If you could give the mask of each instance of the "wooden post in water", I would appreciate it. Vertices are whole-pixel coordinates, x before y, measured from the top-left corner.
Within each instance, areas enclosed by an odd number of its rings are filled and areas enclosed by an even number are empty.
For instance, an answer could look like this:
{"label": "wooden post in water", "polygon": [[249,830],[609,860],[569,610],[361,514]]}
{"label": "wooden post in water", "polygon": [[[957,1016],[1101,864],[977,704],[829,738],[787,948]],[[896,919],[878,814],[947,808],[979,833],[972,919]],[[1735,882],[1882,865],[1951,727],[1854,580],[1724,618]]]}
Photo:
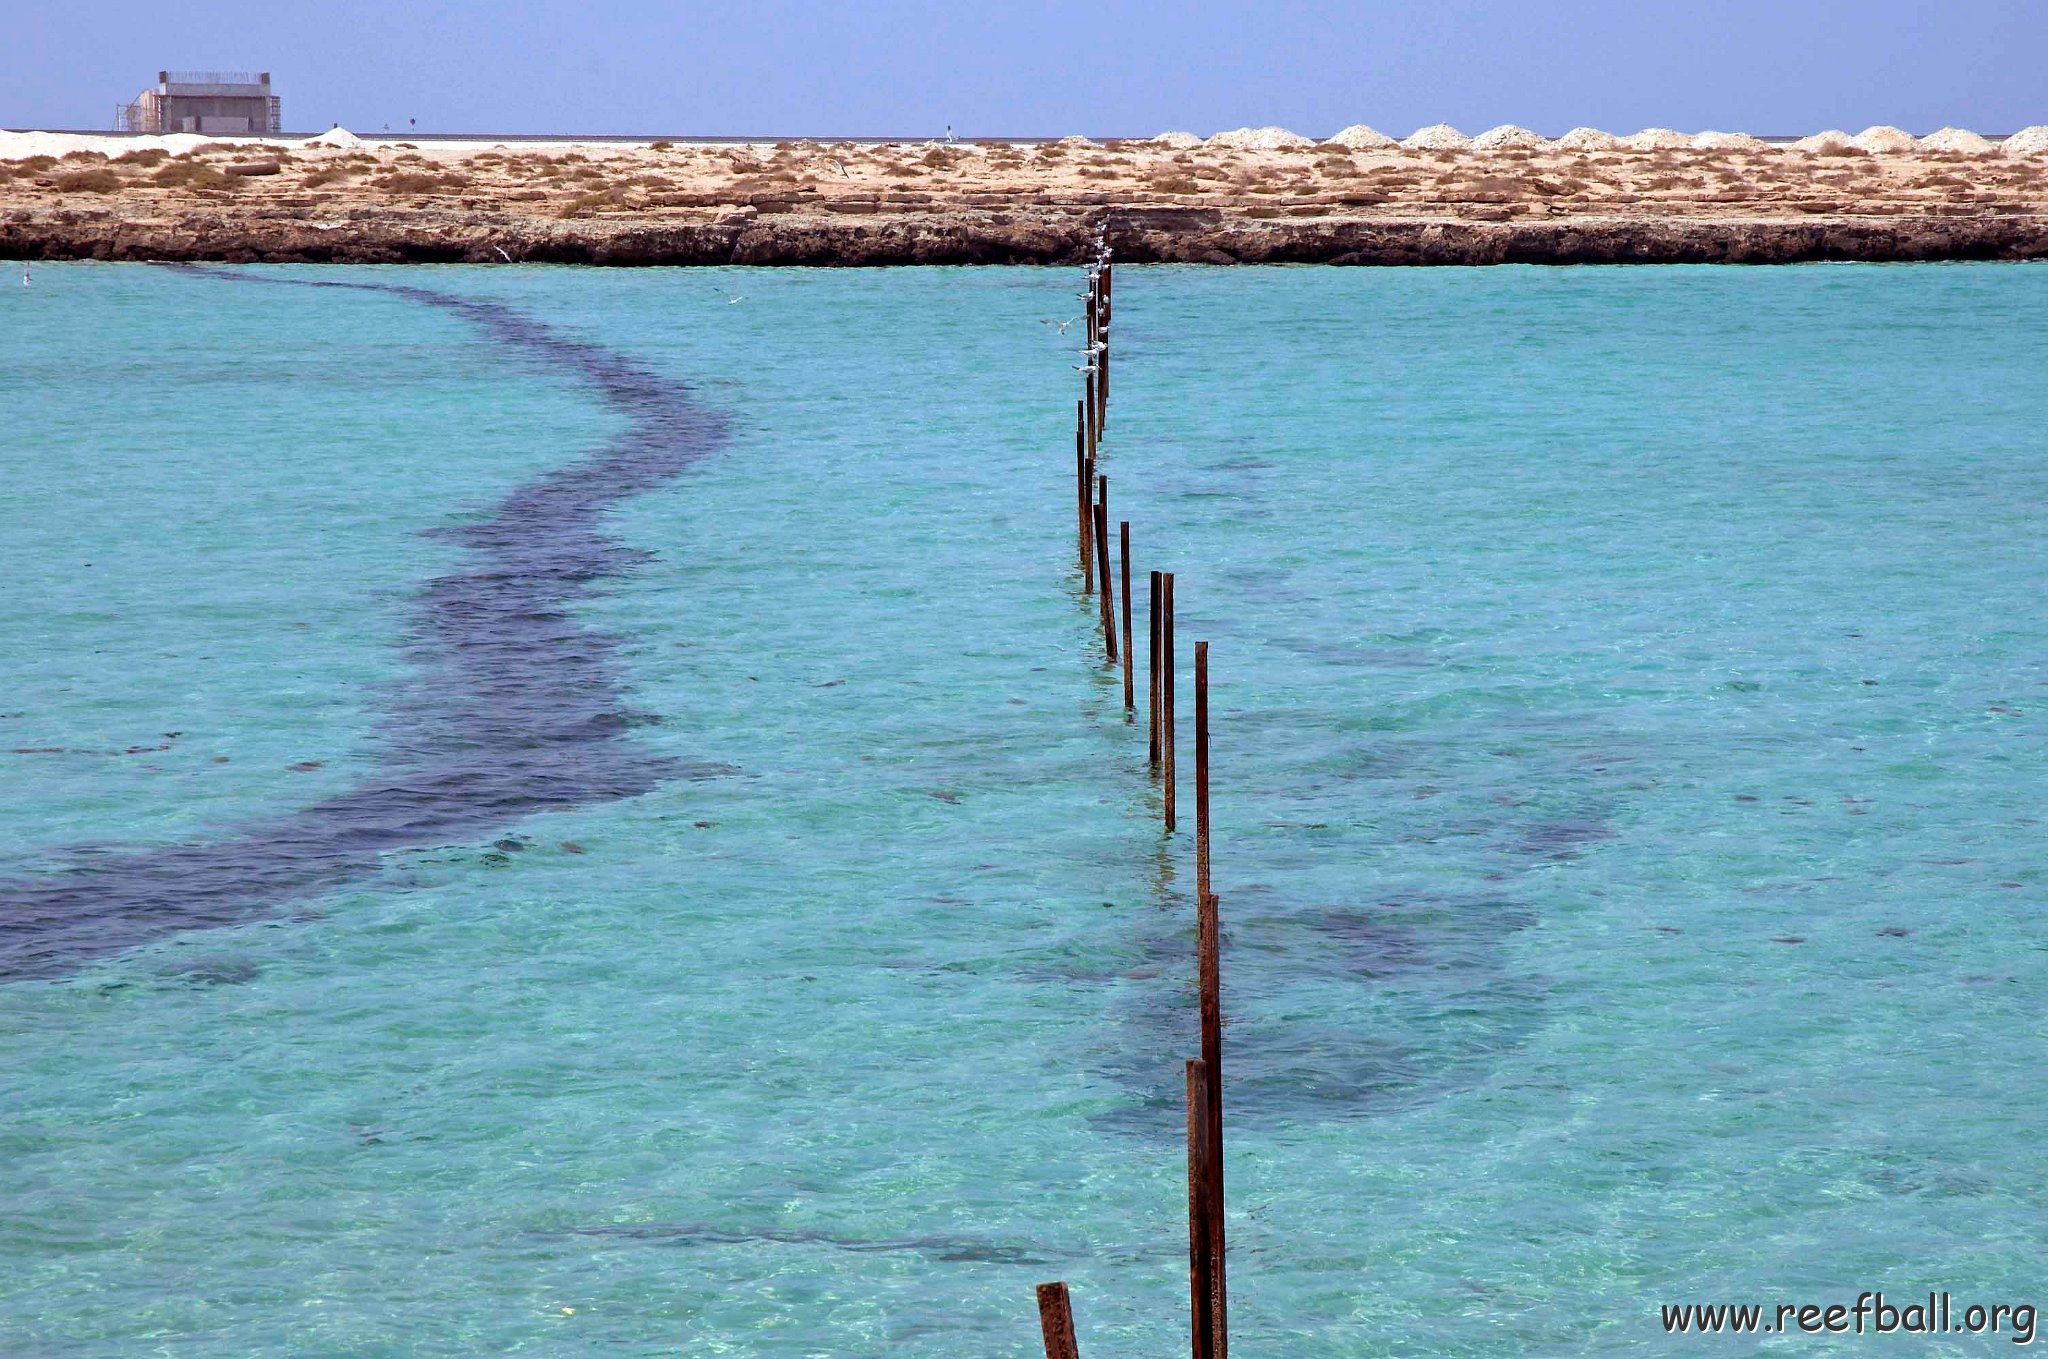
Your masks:
{"label": "wooden post in water", "polygon": [[1128,521],[1119,521],[1120,594],[1122,659],[1124,700],[1128,717],[1134,714],[1134,660],[1133,656],[1130,557],[1130,526]]}
{"label": "wooden post in water", "polygon": [[1160,738],[1165,830],[1171,834],[1177,827],[1176,804],[1175,714],[1174,572],[1163,574],[1163,594],[1161,614],[1162,655],[1161,662],[1161,717]]}
{"label": "wooden post in water", "polygon": [[1092,503],[1092,492],[1096,475],[1095,469],[1096,461],[1092,452],[1083,463],[1082,496],[1082,507],[1084,546],[1084,592],[1092,593],[1095,589],[1094,513]]}
{"label": "wooden post in water", "polygon": [[1189,1247],[1192,1359],[1214,1359],[1212,1263],[1215,1257],[1208,1236],[1211,1221],[1209,1172],[1212,1161],[1208,1140],[1211,1121],[1208,1106],[1210,1084],[1204,1063],[1199,1058],[1186,1061]]}
{"label": "wooden post in water", "polygon": [[1161,670],[1163,573],[1154,569],[1149,575],[1148,710],[1149,750],[1148,764],[1156,772],[1160,764]]}
{"label": "wooden post in water", "polygon": [[1096,357],[1098,382],[1097,386],[1098,412],[1097,420],[1098,428],[1105,428],[1108,402],[1109,332],[1105,322]]}
{"label": "wooden post in water", "polygon": [[1205,1176],[1208,1220],[1204,1236],[1211,1254],[1209,1271],[1214,1353],[1220,1359],[1227,1354],[1227,1300],[1224,1165],[1223,1160],[1219,926],[1218,899],[1214,893],[1201,893],[1198,910],[1198,978],[1203,1059],[1207,1088],[1203,1103],[1209,1122],[1203,1142],[1210,1161]]}
{"label": "wooden post in water", "polygon": [[1112,273],[1110,264],[1105,257],[1099,277],[1099,340],[1102,347],[1098,357],[1099,383],[1099,399],[1102,410],[1101,422],[1106,421],[1106,412],[1109,396],[1109,335],[1112,310]]}
{"label": "wooden post in water", "polygon": [[1211,1328],[1216,1359],[1227,1357],[1227,1287],[1222,1113],[1223,1109],[1220,992],[1220,923],[1218,898],[1211,888],[1211,846],[1208,642],[1200,641],[1195,644],[1195,744],[1198,982],[1202,1059],[1209,1084],[1205,1103],[1211,1121],[1205,1141],[1212,1161],[1206,1180],[1212,1193],[1206,1238],[1213,1255],[1210,1271],[1213,1314]]}
{"label": "wooden post in water", "polygon": [[1084,408],[1082,402],[1076,401],[1076,455],[1075,460],[1079,555],[1084,571],[1090,561],[1090,516],[1088,510],[1088,485],[1086,467],[1086,444]]}
{"label": "wooden post in water", "polygon": [[1099,598],[1102,627],[1107,659],[1106,664],[1114,665],[1118,658],[1115,630],[1115,605],[1109,557],[1107,508],[1108,480],[1106,475],[1097,476],[1098,495],[1093,509],[1095,534],[1097,543],[1097,564],[1101,587]]}
{"label": "wooden post in water", "polygon": [[1093,366],[1092,348],[1089,357],[1089,366],[1085,380],[1085,395],[1084,402],[1088,420],[1087,446],[1091,457],[1095,455],[1099,444],[1100,432],[1097,420],[1096,377]]}
{"label": "wooden post in water", "polygon": [[1068,1287],[1063,1281],[1037,1284],[1036,1292],[1046,1359],[1079,1359],[1079,1355]]}
{"label": "wooden post in water", "polygon": [[1194,649],[1194,711],[1196,830],[1196,877],[1198,901],[1210,893],[1209,750],[1208,745],[1208,642],[1196,641]]}

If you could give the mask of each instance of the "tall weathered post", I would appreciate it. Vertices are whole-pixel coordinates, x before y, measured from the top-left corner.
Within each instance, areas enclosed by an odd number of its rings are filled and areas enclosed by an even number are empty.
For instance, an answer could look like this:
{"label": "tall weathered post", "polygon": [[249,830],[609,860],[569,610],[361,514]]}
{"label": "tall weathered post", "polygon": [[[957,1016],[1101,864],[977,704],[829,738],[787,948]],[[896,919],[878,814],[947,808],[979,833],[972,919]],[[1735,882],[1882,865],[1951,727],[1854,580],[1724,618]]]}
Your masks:
{"label": "tall weathered post", "polygon": [[1162,649],[1161,668],[1161,770],[1163,785],[1164,828],[1171,834],[1177,827],[1176,804],[1175,643],[1175,574],[1167,571],[1163,576],[1163,596],[1161,618]]}
{"label": "tall weathered post", "polygon": [[1115,664],[1118,658],[1115,628],[1115,607],[1109,555],[1107,507],[1108,477],[1100,474],[1097,478],[1098,494],[1093,510],[1095,535],[1097,543],[1097,565],[1100,582],[1099,606],[1107,664]]}
{"label": "tall weathered post", "polygon": [[1063,1281],[1037,1284],[1036,1292],[1046,1359],[1080,1359],[1068,1287]]}
{"label": "tall weathered post", "polygon": [[1214,1359],[1213,1261],[1216,1256],[1208,1236],[1213,1217],[1209,1205],[1214,1192],[1209,1179],[1213,1160],[1208,1143],[1211,1121],[1208,1101],[1211,1082],[1201,1059],[1189,1059],[1185,1065],[1186,1084],[1191,1348],[1192,1359]]}
{"label": "tall weathered post", "polygon": [[1094,510],[1092,492],[1096,476],[1096,459],[1092,452],[1084,460],[1082,483],[1082,506],[1084,545],[1084,592],[1091,593],[1095,590]]}
{"label": "tall weathered post", "polygon": [[1161,669],[1163,592],[1163,571],[1152,570],[1149,577],[1148,606],[1149,610],[1148,687],[1149,765],[1156,772],[1161,763]]}
{"label": "tall weathered post", "polygon": [[1202,1057],[1209,1085],[1206,1102],[1210,1123],[1206,1144],[1212,1162],[1206,1180],[1214,1195],[1209,1202],[1210,1222],[1205,1235],[1213,1255],[1210,1271],[1213,1313],[1211,1328],[1216,1356],[1227,1356],[1227,1288],[1223,1144],[1223,1065],[1221,1048],[1219,899],[1211,888],[1211,853],[1208,642],[1202,640],[1195,645],[1195,764],[1197,839],[1197,928],[1199,1005]]}
{"label": "tall weathered post", "polygon": [[1119,521],[1120,594],[1123,689],[1127,717],[1134,714],[1134,660],[1133,656],[1130,552],[1130,526],[1128,521]]}
{"label": "tall weathered post", "polygon": [[1085,571],[1090,560],[1091,517],[1088,506],[1089,497],[1086,462],[1087,456],[1084,407],[1082,402],[1076,401],[1076,436],[1075,477],[1077,512],[1077,529],[1080,561]]}

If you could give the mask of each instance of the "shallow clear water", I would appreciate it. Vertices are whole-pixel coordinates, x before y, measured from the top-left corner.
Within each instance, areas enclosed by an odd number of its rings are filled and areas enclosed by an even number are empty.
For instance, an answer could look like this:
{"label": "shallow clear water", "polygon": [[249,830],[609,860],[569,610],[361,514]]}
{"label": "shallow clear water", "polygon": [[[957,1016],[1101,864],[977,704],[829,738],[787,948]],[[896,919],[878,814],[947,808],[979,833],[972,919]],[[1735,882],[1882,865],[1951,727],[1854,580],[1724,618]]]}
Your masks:
{"label": "shallow clear water", "polygon": [[[499,760],[525,709],[447,681],[424,601],[480,558],[458,535],[552,472],[630,444],[647,416],[564,358],[407,296],[84,265],[44,268],[0,299],[8,645],[0,650],[0,912],[0,938],[26,973],[0,989],[0,1351],[41,1354],[1035,1353],[1034,1281],[1071,1282],[1086,1353],[1178,1354],[1186,1316],[1179,1062],[1195,1049],[1188,837],[1169,841],[1072,565],[1070,355],[1044,318],[1075,314],[1073,271],[253,270],[266,278],[387,283],[495,303],[626,360],[708,415],[699,457],[607,512],[601,528],[635,555],[582,582],[551,642],[494,665],[604,664],[570,699],[626,716],[592,748],[658,780],[391,846],[331,884],[223,907],[219,925],[99,950],[24,925],[20,901],[97,863],[255,844],[455,746],[479,712],[503,721],[452,759]],[[1665,1354],[1659,1301],[1848,1301],[1864,1289],[2034,1303],[2044,1252],[2042,813],[2048,268],[1848,266],[1773,270],[1120,270],[1108,474],[1139,568],[1178,571],[1183,658],[1213,642],[1217,879],[1225,921],[1234,1341],[1245,1354]],[[1765,1346],[1846,1353],[1870,1340],[1802,1336]]]}

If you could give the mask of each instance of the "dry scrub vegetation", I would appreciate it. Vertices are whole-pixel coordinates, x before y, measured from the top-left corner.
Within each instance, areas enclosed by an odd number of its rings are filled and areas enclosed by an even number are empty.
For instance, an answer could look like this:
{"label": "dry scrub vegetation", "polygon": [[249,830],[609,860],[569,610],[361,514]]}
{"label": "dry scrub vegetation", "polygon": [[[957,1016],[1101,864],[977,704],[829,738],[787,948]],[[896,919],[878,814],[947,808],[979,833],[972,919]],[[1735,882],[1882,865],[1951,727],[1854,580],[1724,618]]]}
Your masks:
{"label": "dry scrub vegetation", "polygon": [[[1773,148],[1560,151],[1510,148],[1490,153],[1359,149],[1326,145],[1266,151],[1172,147],[1146,142],[1087,143],[1076,140],[1049,144],[965,143],[929,144],[777,143],[772,146],[691,144],[457,147],[396,142],[358,150],[205,145],[182,157],[148,147],[112,155],[86,151],[0,163],[7,208],[74,202],[137,218],[178,211],[180,203],[235,200],[241,210],[317,215],[341,206],[481,220],[627,218],[723,221],[757,215],[963,211],[997,213],[1046,205],[1212,207],[1254,215],[1514,218],[1577,214],[1759,217],[1822,210],[1853,215],[2048,212],[2048,161],[1930,151],[1874,155],[1852,145],[1802,153]],[[249,162],[275,160],[277,174]]]}

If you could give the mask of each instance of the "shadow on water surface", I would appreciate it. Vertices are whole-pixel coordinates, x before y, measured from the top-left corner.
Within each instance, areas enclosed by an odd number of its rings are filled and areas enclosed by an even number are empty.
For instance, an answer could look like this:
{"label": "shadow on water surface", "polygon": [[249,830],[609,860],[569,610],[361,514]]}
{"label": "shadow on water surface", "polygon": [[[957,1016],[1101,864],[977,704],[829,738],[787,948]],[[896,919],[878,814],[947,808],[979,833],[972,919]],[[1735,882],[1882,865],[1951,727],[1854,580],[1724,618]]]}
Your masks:
{"label": "shadow on water surface", "polygon": [[408,653],[416,672],[396,697],[381,741],[383,762],[365,783],[305,809],[249,824],[217,841],[138,851],[72,848],[58,872],[0,884],[0,979],[52,975],[177,932],[245,923],[289,900],[325,891],[375,872],[385,851],[467,839],[534,812],[640,795],[665,780],[732,772],[659,758],[628,739],[632,729],[653,719],[626,709],[613,654],[620,640],[576,621],[573,604],[644,558],[601,531],[601,516],[619,502],[659,487],[725,444],[727,420],[693,401],[686,387],[602,347],[566,338],[508,307],[407,285],[287,278],[169,265],[196,276],[272,285],[361,291],[400,297],[462,317],[498,343],[566,371],[586,383],[629,422],[623,432],[587,455],[512,490],[475,523],[432,531],[472,554],[464,568],[428,581],[418,595]]}
{"label": "shadow on water surface", "polygon": [[[1286,788],[1317,819],[1275,818],[1258,824],[1278,841],[1244,846],[1251,872],[1291,870],[1358,856],[1356,870],[1337,875],[1338,898],[1299,896],[1267,883],[1220,881],[1227,1102],[1231,1124],[1276,1129],[1379,1115],[1415,1107],[1481,1083],[1542,1026],[1547,983],[1519,969],[1513,938],[1539,924],[1538,885],[1618,836],[1627,787],[1624,756],[1590,758],[1545,746],[1512,756],[1512,773],[1478,771],[1458,757],[1474,743],[1501,734],[1490,721],[1466,735],[1417,742],[1372,729],[1345,740],[1326,728],[1331,715],[1289,712],[1306,729],[1324,723],[1328,739],[1297,755]],[[1123,977],[1145,983],[1121,992],[1121,1033],[1095,1067],[1130,1093],[1129,1101],[1094,1118],[1099,1126],[1151,1139],[1176,1140],[1185,1134],[1181,1058],[1194,1053],[1197,1031],[1192,897],[1163,864],[1152,891],[1160,925],[1138,942],[1141,962]]]}
{"label": "shadow on water surface", "polygon": [[[1232,1123],[1283,1126],[1374,1115],[1433,1099],[1480,1076],[1503,1053],[1521,1045],[1540,1023],[1541,986],[1508,970],[1503,953],[1509,936],[1536,923],[1533,909],[1493,896],[1410,895],[1366,904],[1289,908],[1264,889],[1242,888],[1224,902],[1225,924],[1220,943],[1225,982],[1225,1063]],[[1106,1127],[1168,1140],[1182,1135],[1184,1114],[1178,1058],[1194,1051],[1198,1024],[1192,980],[1178,986],[1147,986],[1128,1001],[1121,1038],[1101,1070],[1133,1091],[1134,1101],[1095,1120]],[[1177,931],[1145,940],[1143,974],[1184,971],[1192,951],[1192,934]],[[1230,990],[1267,994],[1314,987],[1323,999],[1304,1008],[1231,1013]],[[1356,996],[1356,1008],[1332,999]]]}

